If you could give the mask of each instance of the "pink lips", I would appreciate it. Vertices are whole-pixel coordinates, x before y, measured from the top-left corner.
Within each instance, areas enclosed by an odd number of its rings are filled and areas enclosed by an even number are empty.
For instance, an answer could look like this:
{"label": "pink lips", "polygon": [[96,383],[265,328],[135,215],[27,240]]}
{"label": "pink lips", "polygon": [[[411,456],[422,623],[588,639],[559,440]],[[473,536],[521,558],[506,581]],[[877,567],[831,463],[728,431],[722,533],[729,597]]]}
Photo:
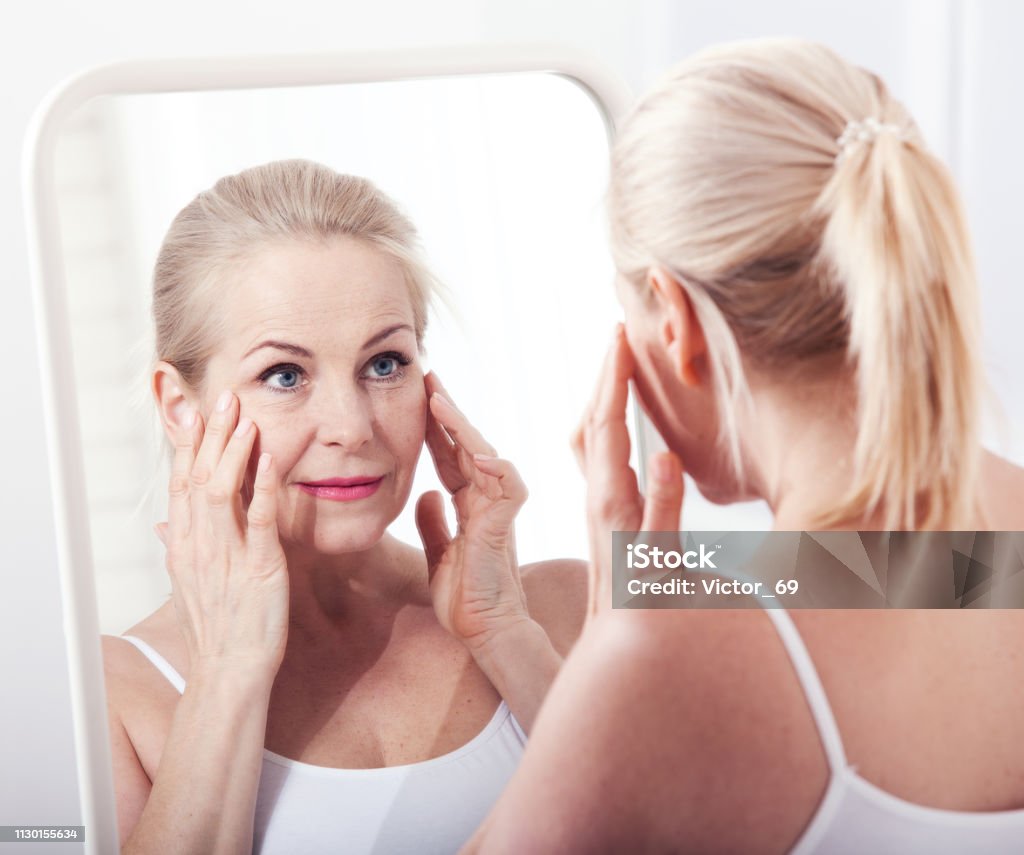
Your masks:
{"label": "pink lips", "polygon": [[334,501],[350,501],[367,497],[377,491],[383,479],[383,475],[377,478],[360,477],[348,478],[335,478],[312,482],[301,482],[296,485],[303,491],[318,498]]}

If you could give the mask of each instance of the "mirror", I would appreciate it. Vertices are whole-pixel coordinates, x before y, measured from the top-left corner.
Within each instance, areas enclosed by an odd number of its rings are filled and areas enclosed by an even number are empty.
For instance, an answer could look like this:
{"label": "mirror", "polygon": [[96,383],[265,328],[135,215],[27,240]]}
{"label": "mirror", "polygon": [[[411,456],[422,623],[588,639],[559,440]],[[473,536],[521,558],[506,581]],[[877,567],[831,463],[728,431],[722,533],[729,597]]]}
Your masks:
{"label": "mirror", "polygon": [[[450,290],[452,311],[437,303],[424,340],[429,367],[441,376],[456,402],[500,453],[515,462],[532,493],[517,522],[520,561],[586,555],[583,481],[567,448],[619,312],[612,287],[613,268],[606,248],[603,206],[611,119],[629,100],[623,87],[599,70],[568,57],[462,56],[448,52],[412,57],[335,57],[129,64],[88,73],[57,92],[37,117],[26,175],[38,313],[41,317],[47,404],[84,823],[89,851],[116,851],[117,840],[98,634],[119,634],[166,601],[171,590],[153,524],[165,518],[167,474],[162,434],[147,384],[152,355],[149,308],[152,269],[160,242],[176,212],[219,178],[267,161],[298,157],[371,178],[416,224],[429,265]],[[424,452],[412,496],[440,486]],[[411,503],[391,532],[419,546]]]}

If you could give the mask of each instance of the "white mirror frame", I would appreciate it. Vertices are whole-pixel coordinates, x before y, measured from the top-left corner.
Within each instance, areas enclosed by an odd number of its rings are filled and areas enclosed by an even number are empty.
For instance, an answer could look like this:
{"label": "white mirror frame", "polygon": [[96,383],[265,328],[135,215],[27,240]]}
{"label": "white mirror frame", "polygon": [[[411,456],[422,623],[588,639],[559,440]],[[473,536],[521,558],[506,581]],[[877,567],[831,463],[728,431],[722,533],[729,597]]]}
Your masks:
{"label": "white mirror frame", "polygon": [[[23,190],[52,489],[79,789],[86,853],[119,851],[119,845],[98,616],[76,391],[72,382],[61,382],[73,377],[72,349],[54,169],[57,138],[70,114],[93,98],[108,95],[278,88],[524,72],[550,72],[575,82],[593,99],[612,137],[615,119],[621,118],[633,100],[626,84],[594,60],[575,51],[551,47],[462,47],[427,50],[215,58],[186,58],[124,62],[98,67],[74,76],[50,93],[34,114],[26,136],[23,161]],[[645,460],[650,434],[637,422],[638,460]]]}

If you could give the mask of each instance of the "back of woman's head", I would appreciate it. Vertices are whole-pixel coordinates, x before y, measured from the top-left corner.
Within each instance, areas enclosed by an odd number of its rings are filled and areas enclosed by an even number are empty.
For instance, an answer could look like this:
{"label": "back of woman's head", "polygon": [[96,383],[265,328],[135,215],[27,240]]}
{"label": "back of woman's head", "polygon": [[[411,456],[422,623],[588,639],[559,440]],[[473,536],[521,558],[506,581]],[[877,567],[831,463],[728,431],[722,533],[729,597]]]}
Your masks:
{"label": "back of woman's head", "polygon": [[417,342],[423,343],[429,300],[439,287],[420,257],[415,229],[390,198],[367,179],[338,173],[325,166],[305,160],[271,162],[221,179],[209,190],[202,192],[176,216],[162,244],[154,272],[153,301],[157,358],[173,365],[192,389],[200,389],[208,360],[216,347],[224,316],[218,302],[227,290],[230,276],[250,255],[284,241],[321,241],[343,236],[363,240],[398,261],[404,271],[411,298]]}
{"label": "back of woman's head", "polygon": [[887,528],[950,528],[969,520],[979,458],[980,373],[975,276],[961,207],[947,170],[926,148],[912,119],[875,75],[849,64],[825,47],[794,39],[734,43],[706,50],[675,68],[629,115],[614,148],[609,200],[613,249],[619,271],[640,288],[647,268],[660,265],[673,272],[684,287],[703,326],[720,410],[723,442],[741,475],[736,413],[749,399],[746,379],[751,371],[794,381],[842,366],[855,370],[857,394],[857,431],[853,480],[845,497],[814,520],[817,526],[843,525],[880,508]]}

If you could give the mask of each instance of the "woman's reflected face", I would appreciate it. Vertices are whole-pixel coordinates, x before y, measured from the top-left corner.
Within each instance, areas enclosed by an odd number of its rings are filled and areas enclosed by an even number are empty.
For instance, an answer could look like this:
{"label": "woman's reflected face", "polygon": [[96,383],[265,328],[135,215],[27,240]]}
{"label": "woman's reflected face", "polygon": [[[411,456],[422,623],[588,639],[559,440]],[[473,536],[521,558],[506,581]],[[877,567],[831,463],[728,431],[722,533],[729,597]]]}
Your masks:
{"label": "woman's reflected face", "polygon": [[250,485],[259,451],[272,453],[278,477],[278,525],[282,542],[326,553],[357,551],[373,546],[404,507],[409,495],[425,432],[426,399],[409,289],[400,263],[372,245],[356,239],[339,237],[324,241],[288,241],[262,248],[250,256],[228,277],[218,309],[225,312],[226,333],[207,367],[203,411],[208,414],[221,390],[230,389],[239,397],[241,414],[251,417],[260,431],[246,481]]}

